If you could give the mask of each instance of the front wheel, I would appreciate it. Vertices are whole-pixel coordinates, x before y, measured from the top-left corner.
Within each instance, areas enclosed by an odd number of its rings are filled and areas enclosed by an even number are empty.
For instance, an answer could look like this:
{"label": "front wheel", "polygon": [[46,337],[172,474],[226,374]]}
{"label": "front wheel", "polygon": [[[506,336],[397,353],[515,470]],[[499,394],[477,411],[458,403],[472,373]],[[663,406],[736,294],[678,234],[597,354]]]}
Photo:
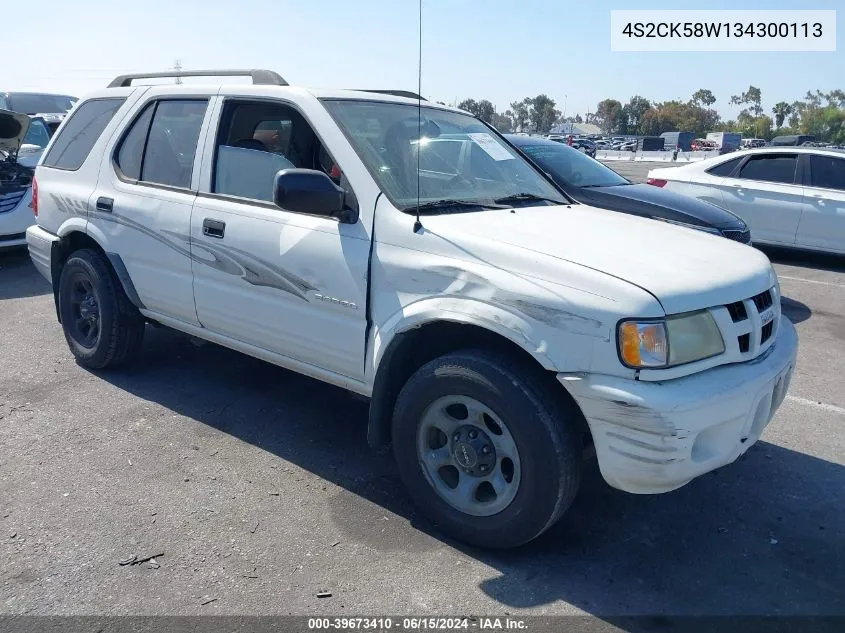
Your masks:
{"label": "front wheel", "polygon": [[63,267],[59,281],[58,300],[62,325],[69,348],[80,364],[88,368],[97,369],[118,365],[127,361],[139,351],[143,339],[145,324],[143,317],[129,300],[104,255],[94,250],[84,249],[72,253]]}
{"label": "front wheel", "polygon": [[392,433],[395,457],[403,480],[416,504],[448,535],[474,545],[500,548],[513,547],[531,540],[553,525],[568,507],[577,492],[581,471],[580,413],[576,406],[558,395],[532,367],[482,351],[470,350],[439,357],[419,369],[408,381],[398,397],[394,413]]}

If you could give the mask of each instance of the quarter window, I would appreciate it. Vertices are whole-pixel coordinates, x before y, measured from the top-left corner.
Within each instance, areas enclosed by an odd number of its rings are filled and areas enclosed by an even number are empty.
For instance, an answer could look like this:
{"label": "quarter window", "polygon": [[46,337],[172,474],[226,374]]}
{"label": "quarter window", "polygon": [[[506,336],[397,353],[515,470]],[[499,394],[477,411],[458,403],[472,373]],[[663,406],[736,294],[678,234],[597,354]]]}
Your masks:
{"label": "quarter window", "polygon": [[839,190],[845,190],[845,159],[841,159],[824,155],[813,155],[810,157],[811,175],[811,185],[815,187]]}
{"label": "quarter window", "polygon": [[754,155],[741,169],[739,177],[743,179],[789,184],[794,184],[797,161],[796,155],[770,154]]}
{"label": "quarter window", "polygon": [[729,177],[742,159],[741,157],[728,160],[713,167],[707,170],[706,173],[718,177]]}
{"label": "quarter window", "polygon": [[44,166],[68,170],[76,170],[81,167],[96,142],[125,100],[124,98],[108,98],[87,101],[78,106],[72,113],[55,139],[51,148],[43,162]]}

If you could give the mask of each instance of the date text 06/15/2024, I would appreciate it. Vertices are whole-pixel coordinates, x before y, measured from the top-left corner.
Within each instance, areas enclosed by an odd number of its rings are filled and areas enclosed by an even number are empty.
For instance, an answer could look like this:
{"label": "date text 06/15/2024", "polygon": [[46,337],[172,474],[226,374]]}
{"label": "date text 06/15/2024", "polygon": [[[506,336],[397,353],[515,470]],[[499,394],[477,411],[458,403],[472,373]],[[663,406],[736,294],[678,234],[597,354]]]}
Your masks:
{"label": "date text 06/15/2024", "polygon": [[317,617],[308,619],[308,630],[327,630],[344,631],[361,630],[374,632],[389,631],[403,632],[408,631],[443,630],[524,630],[528,628],[525,621],[517,618],[505,617],[407,617],[400,618],[381,617]]}

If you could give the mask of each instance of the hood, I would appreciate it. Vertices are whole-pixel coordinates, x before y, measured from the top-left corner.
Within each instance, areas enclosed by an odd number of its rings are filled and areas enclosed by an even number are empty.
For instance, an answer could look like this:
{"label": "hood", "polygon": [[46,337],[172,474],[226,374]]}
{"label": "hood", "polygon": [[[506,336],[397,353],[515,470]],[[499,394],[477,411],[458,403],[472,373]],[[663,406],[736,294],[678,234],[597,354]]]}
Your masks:
{"label": "hood", "polygon": [[8,155],[17,153],[30,125],[30,119],[27,115],[0,109],[0,150]]}
{"label": "hood", "polygon": [[[496,244],[505,244],[587,267],[626,281],[647,291],[659,300],[667,314],[675,314],[734,302],[752,297],[775,284],[776,278],[768,258],[756,249],[707,233],[584,205],[518,208],[512,213],[509,209],[423,217],[423,226],[459,243],[463,236],[470,235],[490,243],[490,250],[483,256],[490,264],[507,268],[509,263],[500,260],[502,250]],[[562,279],[547,279],[556,283],[567,283]]]}
{"label": "hood", "polygon": [[645,216],[655,217],[697,225],[732,230],[745,230],[746,226],[742,220],[732,213],[711,203],[646,184],[633,184],[603,187],[570,189],[571,194],[580,201],[603,208]]}

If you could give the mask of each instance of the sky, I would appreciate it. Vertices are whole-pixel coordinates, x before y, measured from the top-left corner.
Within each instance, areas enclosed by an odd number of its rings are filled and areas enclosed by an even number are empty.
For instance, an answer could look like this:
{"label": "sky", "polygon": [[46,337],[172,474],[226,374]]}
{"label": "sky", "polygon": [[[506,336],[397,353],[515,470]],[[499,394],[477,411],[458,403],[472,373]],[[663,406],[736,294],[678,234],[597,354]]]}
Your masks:
{"label": "sky", "polygon": [[[729,98],[753,85],[761,88],[764,109],[769,113],[774,102],[801,99],[807,90],[845,88],[845,4],[840,0],[758,0],[657,1],[547,0],[422,0],[422,94],[430,99],[452,103],[468,98],[489,99],[502,112],[511,101],[547,93],[567,115],[592,111],[603,97],[625,102],[635,93],[652,100],[686,99],[699,88],[709,88],[718,99],[714,107],[726,118],[734,118],[740,109],[729,104]],[[178,58],[185,69],[264,67],[279,72],[290,84],[314,87],[387,88],[418,91],[419,7],[417,0],[147,0],[138,3],[121,0],[39,0],[36,20],[31,11],[20,11],[20,28],[3,28],[3,53],[0,63],[0,90],[35,90],[80,95],[103,87],[116,75],[128,72],[168,70]],[[617,9],[796,9],[837,9],[837,52],[698,53],[610,52],[610,10]]]}

